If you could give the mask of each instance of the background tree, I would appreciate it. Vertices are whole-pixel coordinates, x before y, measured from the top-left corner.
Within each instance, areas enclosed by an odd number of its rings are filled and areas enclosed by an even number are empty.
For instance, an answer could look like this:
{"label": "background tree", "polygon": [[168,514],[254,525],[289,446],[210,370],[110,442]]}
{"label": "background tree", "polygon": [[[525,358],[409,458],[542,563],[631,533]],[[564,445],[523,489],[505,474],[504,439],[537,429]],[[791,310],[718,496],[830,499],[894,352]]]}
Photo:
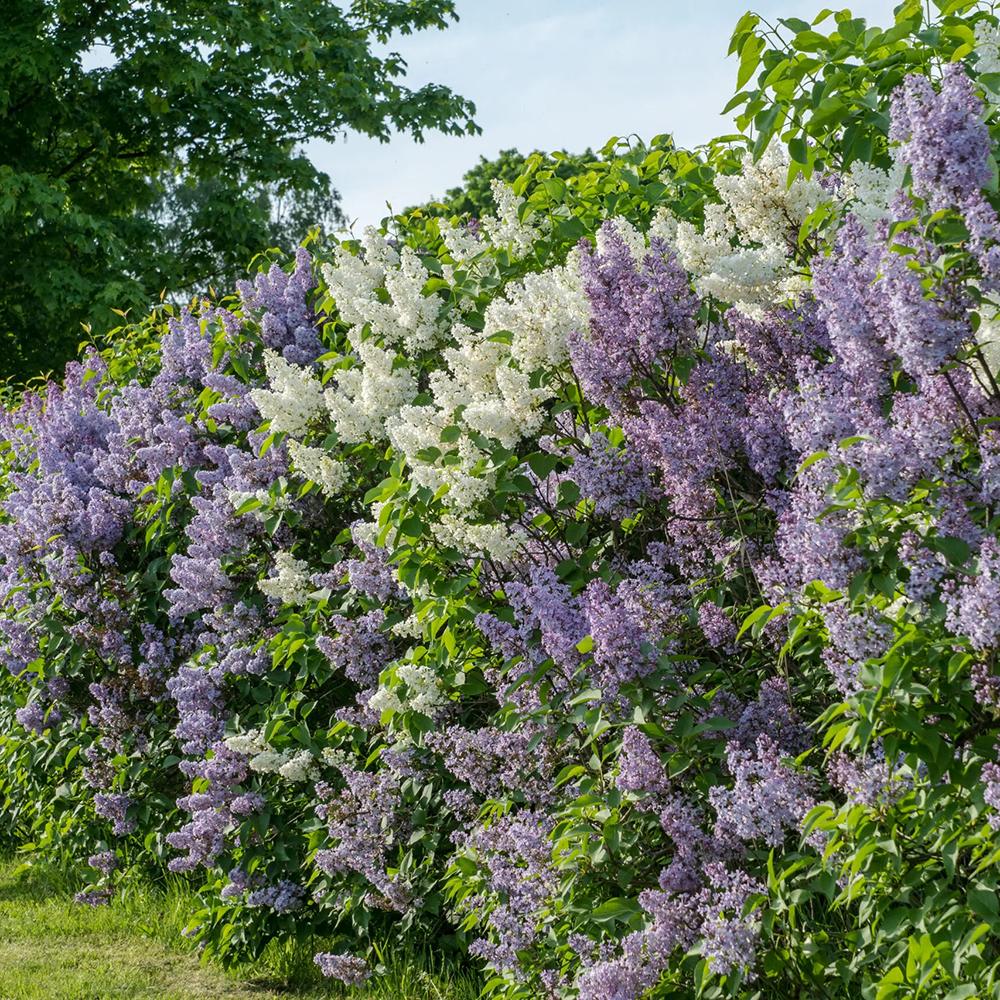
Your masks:
{"label": "background tree", "polygon": [[309,0],[8,0],[0,43],[0,376],[24,377],[61,366],[75,351],[86,320],[97,335],[117,322],[112,309],[143,308],[164,289],[180,294],[231,279],[255,253],[272,244],[297,240],[312,224],[328,225],[338,219],[337,195],[328,176],[315,168],[300,151],[301,142],[316,137],[331,139],[350,129],[386,140],[393,129],[420,137],[430,128],[453,134],[476,132],[473,104],[436,83],[412,90],[400,84],[407,66],[399,54],[379,49],[395,35],[445,26],[455,18],[452,0],[357,0],[349,5]]}
{"label": "background tree", "polygon": [[[478,162],[464,174],[461,185],[447,190],[440,200],[436,199],[418,208],[426,215],[447,217],[467,215],[477,217],[495,210],[490,181],[496,178],[511,184],[522,175],[532,157],[540,157],[546,167],[552,170],[554,176],[564,180],[585,172],[598,157],[589,147],[582,154],[571,154],[564,151],[545,153],[537,150],[523,155],[516,148],[501,150],[493,160],[481,155]],[[409,214],[418,209],[412,207],[403,214]]]}

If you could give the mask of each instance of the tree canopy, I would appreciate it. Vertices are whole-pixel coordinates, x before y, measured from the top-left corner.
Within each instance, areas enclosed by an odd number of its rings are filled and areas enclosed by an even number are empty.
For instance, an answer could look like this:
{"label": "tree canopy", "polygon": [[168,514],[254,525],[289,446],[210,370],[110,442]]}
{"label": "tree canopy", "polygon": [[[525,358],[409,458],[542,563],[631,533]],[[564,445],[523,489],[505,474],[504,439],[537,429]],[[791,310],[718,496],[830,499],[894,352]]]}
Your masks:
{"label": "tree canopy", "polygon": [[339,220],[338,197],[329,177],[302,155],[301,143],[312,138],[334,139],[349,129],[385,140],[396,130],[421,138],[427,129],[459,134],[476,131],[473,104],[441,85],[404,87],[405,60],[387,47],[396,35],[445,26],[455,18],[452,0],[357,0],[349,5],[310,0],[9,0],[0,41],[0,299],[0,376],[22,377],[61,366],[84,337],[84,320],[98,333],[115,324],[114,309],[142,308],[164,290],[179,294],[203,290],[210,283],[231,280],[255,252]]}

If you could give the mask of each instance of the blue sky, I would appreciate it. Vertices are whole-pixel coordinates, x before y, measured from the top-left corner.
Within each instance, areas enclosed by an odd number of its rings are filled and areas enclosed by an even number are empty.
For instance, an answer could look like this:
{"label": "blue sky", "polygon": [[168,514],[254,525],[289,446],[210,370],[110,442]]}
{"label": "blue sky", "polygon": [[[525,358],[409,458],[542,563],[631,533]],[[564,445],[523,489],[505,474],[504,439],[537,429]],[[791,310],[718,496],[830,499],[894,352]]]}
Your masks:
{"label": "blue sky", "polygon": [[[386,200],[397,210],[442,193],[459,182],[463,173],[483,155],[492,156],[505,147],[576,150],[599,147],[612,135],[672,133],[681,145],[692,145],[731,128],[719,114],[733,92],[737,63],[725,55],[732,28],[750,0],[618,0],[514,0],[457,0],[460,21],[447,30],[403,38],[394,46],[408,60],[410,86],[432,81],[445,84],[475,102],[482,134],[473,138],[429,135],[422,145],[402,135],[385,144],[352,134],[333,143],[315,141],[307,148],[312,160],[329,173],[340,192],[345,213],[361,225],[377,222],[385,213]],[[811,19],[823,6],[822,0],[765,0],[752,5],[760,14]],[[875,24],[888,25],[895,0],[855,0],[850,9]]]}

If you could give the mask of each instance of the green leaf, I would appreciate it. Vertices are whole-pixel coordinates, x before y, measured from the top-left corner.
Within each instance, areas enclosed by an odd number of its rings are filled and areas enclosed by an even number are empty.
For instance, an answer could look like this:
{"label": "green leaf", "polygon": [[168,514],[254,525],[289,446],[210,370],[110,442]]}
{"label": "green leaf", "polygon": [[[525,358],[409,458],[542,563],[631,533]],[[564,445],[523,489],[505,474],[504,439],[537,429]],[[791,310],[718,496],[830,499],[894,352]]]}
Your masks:
{"label": "green leaf", "polygon": [[944,996],[942,1000],[968,1000],[978,995],[978,986],[971,984],[964,984],[955,987]]}
{"label": "green leaf", "polygon": [[762,605],[757,608],[747,616],[737,633],[737,640],[749,629],[759,621],[770,615],[774,609],[768,605]]}
{"label": "green leaf", "polygon": [[971,550],[969,544],[963,539],[953,536],[939,536],[929,540],[929,547],[943,554],[954,566],[964,566],[969,560],[971,556]]}
{"label": "green leaf", "polygon": [[587,229],[579,219],[574,217],[570,219],[558,220],[555,225],[555,232],[563,241],[575,243],[587,234]]}
{"label": "green leaf", "polygon": [[764,40],[755,34],[748,34],[740,51],[740,61],[737,76],[736,89],[741,89],[749,80],[759,64],[761,54],[766,46]]}
{"label": "green leaf", "polygon": [[809,157],[808,148],[804,139],[797,136],[791,139],[788,144],[789,152],[793,160],[804,165],[808,165],[809,161]]}
{"label": "green leaf", "polygon": [[727,54],[732,55],[740,48],[743,40],[760,22],[760,17],[751,11],[747,11],[738,21],[733,31],[729,48]]}
{"label": "green leaf", "polygon": [[993,921],[1000,913],[1000,905],[995,891],[982,884],[978,884],[967,891],[967,899],[969,907],[974,914]]}
{"label": "green leaf", "polygon": [[752,149],[753,160],[758,160],[770,142],[779,124],[779,118],[782,114],[781,105],[775,104],[756,116],[754,120],[754,125],[758,133]]}
{"label": "green leaf", "polygon": [[642,912],[638,903],[630,899],[622,897],[614,897],[603,902],[590,913],[592,919],[600,923],[606,923],[627,922]]}
{"label": "green leaf", "polygon": [[545,452],[535,452],[527,457],[525,460],[535,475],[541,480],[546,478],[559,464],[559,458],[555,455]]}

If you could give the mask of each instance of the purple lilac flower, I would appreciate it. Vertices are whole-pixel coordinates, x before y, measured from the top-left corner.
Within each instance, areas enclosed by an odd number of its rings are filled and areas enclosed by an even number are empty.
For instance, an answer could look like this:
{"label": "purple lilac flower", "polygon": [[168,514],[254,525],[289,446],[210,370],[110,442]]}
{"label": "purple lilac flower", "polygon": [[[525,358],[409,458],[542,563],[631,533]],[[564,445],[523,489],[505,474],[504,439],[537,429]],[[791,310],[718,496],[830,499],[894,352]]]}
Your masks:
{"label": "purple lilac flower", "polygon": [[314,576],[313,581],[317,587],[328,587],[332,590],[340,589],[342,578],[346,572],[349,585],[356,591],[384,604],[405,598],[406,593],[399,581],[396,568],[389,560],[389,552],[372,544],[363,537],[361,530],[363,522],[357,521],[351,527],[353,542],[364,558],[352,558],[343,560],[328,571]]}
{"label": "purple lilac flower", "polygon": [[602,225],[603,251],[594,253],[585,244],[580,264],[591,309],[589,336],[578,333],[569,338],[573,368],[589,396],[617,413],[623,405],[629,385],[677,350],[693,347],[697,301],[690,289],[687,276],[663,242],[654,239],[641,263],[637,263],[630,247],[612,220]]}
{"label": "purple lilac flower", "polygon": [[631,516],[639,509],[652,490],[652,468],[626,444],[621,447],[612,446],[605,435],[596,431],[591,433],[588,449],[577,452],[568,476],[579,487],[581,496],[593,502],[596,513],[619,518]]}
{"label": "purple lilac flower", "polygon": [[405,910],[412,899],[405,885],[396,877],[387,874],[389,848],[392,841],[405,836],[408,826],[403,812],[398,778],[389,771],[374,773],[358,771],[343,765],[340,770],[346,786],[338,791],[327,788],[316,813],[326,822],[331,846],[319,850],[315,857],[315,866],[328,875],[356,873],[366,878],[394,909]]}
{"label": "purple lilac flower", "polygon": [[324,351],[316,328],[317,320],[309,302],[309,297],[315,286],[312,271],[312,258],[307,249],[300,247],[296,253],[294,269],[288,274],[276,262],[265,272],[258,273],[252,281],[237,281],[237,287],[245,309],[249,312],[259,314],[262,337],[265,346],[281,353],[290,364],[311,365]]}
{"label": "purple lilac flower", "polygon": [[493,968],[512,970],[519,968],[518,953],[539,939],[538,914],[555,890],[557,883],[549,837],[554,822],[544,814],[530,809],[496,818],[489,826],[479,826],[471,832],[466,842],[488,874],[491,892],[498,897],[487,918],[490,936],[477,939],[470,947],[470,953],[482,958]]}
{"label": "purple lilac flower", "polygon": [[238,867],[230,870],[228,874],[228,880],[220,893],[220,897],[225,900],[240,899],[253,888],[257,880],[248,874],[244,869]]}
{"label": "purple lilac flower", "polygon": [[451,725],[427,736],[426,744],[441,755],[448,770],[456,777],[466,782],[479,795],[496,798],[518,793],[531,803],[542,804],[552,799],[551,780],[556,758],[554,740],[543,730],[529,725],[518,731],[505,731],[492,726],[471,730],[458,725]]}
{"label": "purple lilac flower", "polygon": [[349,678],[361,686],[370,686],[376,683],[381,672],[392,658],[391,646],[387,635],[383,628],[386,618],[385,612],[379,608],[352,619],[341,615],[332,615],[326,624],[328,628],[339,633],[334,637],[322,635],[316,639],[316,646],[332,665],[343,672]]}
{"label": "purple lilac flower", "polygon": [[361,985],[371,977],[371,971],[366,961],[359,957],[338,953],[319,953],[314,956],[314,961],[325,977],[335,979],[349,986]]}
{"label": "purple lilac flower", "polygon": [[984,800],[991,810],[987,817],[990,827],[995,830],[1000,830],[1000,765],[990,762],[983,766],[981,777],[984,788]]}
{"label": "purple lilac flower", "polygon": [[592,679],[608,700],[615,699],[623,685],[646,676],[654,669],[660,656],[674,644],[670,640],[678,629],[683,617],[680,608],[683,592],[666,573],[647,561],[630,566],[631,574],[614,588],[601,579],[594,579],[580,598],[587,629],[592,638]]}
{"label": "purple lilac flower", "polygon": [[117,856],[114,851],[106,851],[92,855],[88,859],[88,865],[93,868],[101,872],[104,876],[109,876],[118,869],[119,865]]}
{"label": "purple lilac flower", "polygon": [[797,829],[802,819],[815,803],[809,781],[783,762],[781,751],[771,737],[761,734],[752,750],[744,749],[732,740],[726,746],[726,766],[734,780],[733,788],[713,787],[709,792],[709,800],[717,813],[716,835],[721,841],[733,836],[744,841],[762,839],[771,846],[778,846],[784,842],[787,831]]}
{"label": "purple lilac flower", "polygon": [[985,650],[994,646],[1000,633],[1000,543],[994,538],[988,538],[982,545],[974,574],[969,578],[960,582],[951,582],[945,591],[944,598],[947,609],[947,623],[950,630],[957,634],[967,636],[976,649]]}
{"label": "purple lilac flower", "polygon": [[111,896],[111,889],[106,889],[87,890],[76,893],[73,898],[76,903],[93,907],[106,905],[110,902]]}
{"label": "purple lilac flower", "polygon": [[622,733],[622,742],[618,764],[618,774],[615,780],[616,785],[621,791],[642,795],[660,796],[666,793],[668,786],[665,766],[653,748],[647,736],[635,726],[627,726]]}
{"label": "purple lilac flower", "polygon": [[870,808],[879,808],[895,803],[912,785],[912,781],[886,760],[882,747],[878,747],[871,753],[859,758],[854,758],[842,752],[834,753],[827,766],[827,776],[831,784],[845,795],[849,803]]}
{"label": "purple lilac flower", "polygon": [[94,796],[94,806],[96,814],[112,822],[114,834],[120,836],[130,834],[136,827],[136,820],[128,817],[127,812],[133,801],[127,795],[116,793],[99,793]]}
{"label": "purple lilac flower", "polygon": [[703,941],[702,950],[713,972],[722,976],[735,968],[752,969],[756,956],[756,948],[760,935],[760,921],[743,913],[751,897],[756,894],[765,894],[765,889],[744,872],[731,870],[721,863],[713,863],[705,867],[710,887],[702,895],[702,908],[704,919],[701,930]]}
{"label": "purple lilac flower", "polygon": [[927,201],[933,211],[964,205],[978,196],[990,179],[989,159],[991,152],[989,131],[984,121],[984,108],[961,62],[951,62],[944,66],[939,94],[935,91],[929,77],[917,74],[909,75],[892,96],[890,138],[901,143],[899,156],[910,168],[914,192]]}
{"label": "purple lilac flower", "polygon": [[249,907],[266,907],[279,914],[291,912],[300,908],[305,903],[305,890],[299,885],[287,880],[281,880],[274,884],[249,891],[246,902]]}
{"label": "purple lilac flower", "polygon": [[729,652],[733,650],[737,631],[736,626],[727,612],[711,600],[701,602],[698,608],[698,622],[703,634],[711,647],[724,652]]}
{"label": "purple lilac flower", "polygon": [[60,711],[53,707],[47,712],[39,702],[35,701],[15,711],[15,717],[18,723],[28,730],[40,735],[48,728],[60,721],[61,717]]}

